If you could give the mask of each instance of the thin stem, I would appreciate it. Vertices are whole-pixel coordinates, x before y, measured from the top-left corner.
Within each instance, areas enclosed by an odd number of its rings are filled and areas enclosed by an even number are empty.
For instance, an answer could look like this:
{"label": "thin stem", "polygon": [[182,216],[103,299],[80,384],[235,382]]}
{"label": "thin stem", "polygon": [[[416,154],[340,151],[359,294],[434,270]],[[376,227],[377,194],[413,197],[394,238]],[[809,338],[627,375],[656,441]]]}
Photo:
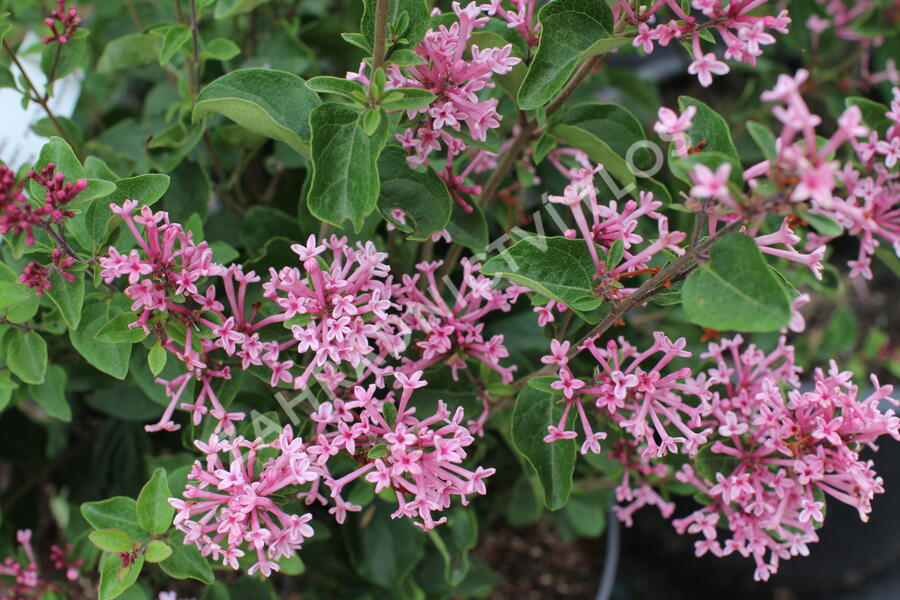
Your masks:
{"label": "thin stem", "polygon": [[372,72],[384,66],[386,55],[386,43],[387,35],[389,6],[390,0],[377,0],[375,20],[375,31],[374,35]]}
{"label": "thin stem", "polygon": [[191,12],[190,19],[190,26],[192,35],[193,51],[193,79],[195,86],[192,91],[195,96],[198,92],[201,79],[201,62],[200,53],[201,55],[199,32],[199,23],[196,0],[190,0],[190,8]]}
{"label": "thin stem", "polygon": [[56,76],[56,71],[58,67],[60,57],[62,48],[62,43],[57,43],[56,50],[51,68],[47,77],[47,87],[48,91],[45,93],[44,98],[49,100],[49,88],[55,80]]}
{"label": "thin stem", "polygon": [[34,85],[23,66],[18,59],[14,50],[9,45],[4,39],[3,44],[3,48],[9,56],[22,75],[24,81],[28,88],[25,92],[30,100],[34,101],[41,106],[61,136],[72,148],[79,160],[83,159],[79,149],[49,107],[47,98],[38,93],[37,87]]}
{"label": "thin stem", "polygon": [[125,3],[130,15],[134,25],[139,32],[142,32],[144,29],[144,24],[132,0],[125,0]]}
{"label": "thin stem", "polygon": [[547,106],[546,112],[549,117],[565,104],[565,103],[574,93],[596,66],[598,66],[602,60],[607,55],[599,55],[593,57],[581,65],[566,85],[555,99]]}
{"label": "thin stem", "polygon": [[[483,208],[489,205],[493,200],[505,179],[514,167],[521,153],[528,145],[532,136],[538,129],[536,121],[526,121],[522,125],[512,144],[484,186],[479,201],[479,207]],[[547,106],[546,111],[548,117],[561,108],[590,73],[602,60],[604,56],[595,56],[582,64],[557,97]],[[452,272],[463,252],[463,246],[453,243],[446,256],[444,264],[438,276],[438,284],[441,289],[446,278]]]}
{"label": "thin stem", "polygon": [[[602,335],[631,310],[644,303],[666,286],[666,283],[678,277],[687,270],[692,268],[697,260],[721,237],[737,230],[743,225],[743,221],[735,221],[721,230],[714,236],[710,237],[685,251],[685,253],[647,280],[636,290],[624,300],[614,305],[608,314],[596,327],[574,344],[568,354],[570,360],[580,353],[586,344]],[[512,385],[517,391],[523,389],[532,377],[552,374],[556,365],[548,365],[515,381]]]}

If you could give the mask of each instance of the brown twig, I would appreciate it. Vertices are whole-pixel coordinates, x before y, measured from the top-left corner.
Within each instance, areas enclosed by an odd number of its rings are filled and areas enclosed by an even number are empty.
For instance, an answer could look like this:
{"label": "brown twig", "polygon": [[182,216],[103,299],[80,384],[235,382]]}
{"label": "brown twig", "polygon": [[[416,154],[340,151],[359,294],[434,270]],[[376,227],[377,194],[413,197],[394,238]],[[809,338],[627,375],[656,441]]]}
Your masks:
{"label": "brown twig", "polygon": [[[743,225],[743,221],[735,221],[721,230],[714,236],[708,238],[689,249],[681,256],[662,269],[645,282],[624,300],[614,305],[606,317],[586,335],[573,345],[568,354],[568,358],[572,359],[583,349],[586,344],[602,335],[622,318],[626,313],[649,300],[655,294],[665,287],[665,283],[679,276],[685,271],[692,268],[695,264],[712,246],[721,237],[737,230]],[[525,387],[529,379],[533,377],[552,374],[556,365],[548,365],[515,381],[512,386],[518,391]]]}
{"label": "brown twig", "polygon": [[66,131],[60,122],[51,110],[48,104],[49,100],[49,96],[43,96],[39,93],[37,88],[33,83],[16,55],[15,51],[9,46],[8,42],[4,40],[2,46],[20,72],[25,83],[29,87],[25,91],[29,99],[35,102],[41,106],[61,136],[70,146],[76,154],[80,161],[84,159],[77,146]]}
{"label": "brown twig", "polygon": [[390,0],[377,0],[375,19],[375,26],[373,46],[373,55],[372,72],[384,66],[386,55],[386,46],[388,23],[389,6]]}

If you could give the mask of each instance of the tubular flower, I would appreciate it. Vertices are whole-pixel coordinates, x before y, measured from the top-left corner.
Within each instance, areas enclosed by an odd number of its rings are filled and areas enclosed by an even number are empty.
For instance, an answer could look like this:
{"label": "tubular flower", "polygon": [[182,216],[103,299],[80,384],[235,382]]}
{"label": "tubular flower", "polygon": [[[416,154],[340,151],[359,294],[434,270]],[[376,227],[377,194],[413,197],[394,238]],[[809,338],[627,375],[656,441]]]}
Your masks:
{"label": "tubular flower", "polygon": [[[881,404],[898,402],[890,397],[892,386],[881,386],[873,375],[873,392],[864,398],[850,381],[851,373],[841,372],[833,361],[827,374],[818,368],[814,374],[814,388],[807,391],[799,388],[792,350],[782,344],[769,355],[750,347],[740,353],[738,339],[710,346],[709,356],[717,363],[708,373],[714,392],[710,417],[704,422],[715,429],[718,436],[708,447],[708,456],[717,456],[718,469],[684,466],[677,476],[679,480],[693,485],[709,498],[709,505],[673,523],[680,533],[702,533],[703,539],[695,544],[698,556],[708,551],[720,557],[736,551],[753,558],[756,564],[755,579],[764,580],[777,571],[780,560],[808,553],[808,545],[818,540],[815,529],[822,524],[827,496],[857,508],[862,520],[867,520],[873,496],[884,491],[881,478],[873,471],[873,461],[861,459],[860,452],[885,434],[900,440],[900,421],[891,409],[884,410]],[[723,543],[717,523],[729,531]],[[792,388],[784,395],[783,386]]]}
{"label": "tubular flower", "polygon": [[321,473],[313,466],[301,440],[293,438],[291,427],[287,427],[271,445],[258,440],[249,441],[240,436],[231,441],[220,439],[214,434],[207,442],[198,441],[194,443],[206,457],[204,462],[196,461],[189,475],[189,481],[182,498],[170,498],[169,502],[177,510],[173,525],[185,534],[185,544],[195,544],[202,554],[234,569],[239,569],[238,560],[247,553],[257,561],[248,569],[248,574],[260,573],[265,576],[279,570],[278,559],[291,557],[314,532],[309,523],[312,517],[308,512],[301,515],[288,513],[282,508],[279,493],[294,486],[303,486],[318,479]]}

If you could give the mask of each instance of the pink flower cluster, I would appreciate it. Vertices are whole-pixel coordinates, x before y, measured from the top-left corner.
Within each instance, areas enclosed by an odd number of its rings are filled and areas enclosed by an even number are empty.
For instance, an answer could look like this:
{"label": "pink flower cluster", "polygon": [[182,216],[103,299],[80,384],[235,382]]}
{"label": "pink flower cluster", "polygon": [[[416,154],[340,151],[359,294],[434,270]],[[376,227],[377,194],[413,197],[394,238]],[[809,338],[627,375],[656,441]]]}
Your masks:
{"label": "pink flower cluster", "polygon": [[[462,407],[451,414],[444,403],[440,401],[434,414],[420,419],[410,401],[415,390],[427,384],[420,371],[408,376],[398,372],[392,375],[399,399],[392,390],[379,397],[378,391],[385,388],[384,378],[366,387],[356,386],[346,398],[336,397],[320,404],[311,417],[316,429],[309,442],[294,437],[289,425],[271,444],[237,438],[229,442],[214,435],[206,442],[194,442],[207,457],[205,463],[196,462],[191,472],[184,499],[172,498],[169,502],[176,508],[175,527],[185,533],[185,542],[196,544],[203,554],[237,570],[240,557],[252,553],[256,561],[247,572],[268,575],[279,568],[277,560],[292,556],[313,533],[308,512],[298,516],[285,509],[286,495],[327,506],[338,522],[343,524],[347,513],[362,509],[343,498],[345,486],[360,479],[375,485],[375,493],[391,488],[399,505],[392,518],[407,517],[417,519],[416,524],[427,530],[445,522],[447,517],[435,518],[433,513],[447,509],[455,496],[465,505],[469,493],[485,494],[484,480],[495,471],[481,467],[470,470],[461,466],[474,439],[463,423]],[[331,459],[339,455],[350,456],[360,467],[339,476],[332,473]]]}
{"label": "pink flower cluster", "polygon": [[56,171],[56,164],[50,163],[39,172],[29,171],[29,177],[43,187],[45,192],[44,204],[35,209],[27,199],[15,180],[15,175],[7,166],[0,166],[0,234],[25,234],[25,244],[31,247],[34,243],[33,227],[46,228],[52,225],[60,225],[64,220],[76,216],[73,212],[63,207],[69,203],[89,185],[85,179],[80,179],[75,182],[66,182],[65,174]]}
{"label": "pink flower cluster", "polygon": [[509,355],[503,343],[504,335],[495,335],[486,340],[483,334],[484,325],[482,321],[487,314],[494,311],[508,312],[521,294],[528,289],[518,286],[511,286],[503,290],[496,289],[491,279],[479,274],[481,265],[463,258],[460,263],[464,273],[459,288],[452,290],[454,299],[451,303],[442,297],[434,274],[443,262],[419,263],[416,267],[418,274],[412,276],[404,275],[400,289],[404,306],[403,318],[410,330],[423,333],[423,337],[413,344],[421,351],[421,358],[414,360],[404,357],[402,370],[407,373],[428,368],[441,362],[449,364],[455,374],[466,367],[464,357],[473,358],[489,366],[500,374],[504,383],[511,382],[515,367],[502,367],[500,361]]}
{"label": "pink flower cluster", "polygon": [[[517,12],[506,11],[497,1],[480,5],[472,2],[463,8],[459,2],[453,2],[452,7],[457,19],[449,28],[443,25],[429,31],[414,51],[424,60],[424,64],[401,68],[395,64],[389,66],[387,88],[418,88],[432,91],[437,97],[431,104],[420,109],[407,111],[407,117],[415,123],[396,139],[412,154],[407,159],[411,167],[427,164],[431,153],[446,148],[446,166],[439,173],[457,203],[467,211],[473,210],[462,194],[481,194],[480,186],[466,184],[466,179],[471,172],[478,173],[492,166],[494,155],[486,151],[476,152],[467,168],[459,174],[454,174],[455,159],[469,147],[462,138],[464,125],[471,139],[485,141],[489,130],[497,128],[503,118],[497,113],[498,100],[494,98],[481,99],[478,92],[495,87],[494,76],[508,73],[521,59],[511,55],[512,43],[501,47],[482,49],[470,43],[473,31],[486,25],[489,15],[499,14],[515,28],[535,28],[531,22],[534,0],[516,1]],[[369,84],[364,63],[358,73],[348,73],[347,78]]]}
{"label": "pink flower cluster", "polygon": [[615,489],[616,505],[612,507],[618,519],[628,527],[633,526],[633,513],[646,506],[657,506],[664,518],[669,518],[675,510],[675,504],[662,498],[654,487],[672,476],[672,467],[661,461],[656,461],[637,450],[638,442],[626,438],[612,444],[608,457],[622,464],[623,478]]}
{"label": "pink flower cluster", "polygon": [[[34,227],[47,230],[55,244],[63,239],[61,226],[65,220],[75,216],[74,212],[65,208],[88,185],[86,179],[79,179],[75,183],[67,182],[64,174],[56,171],[56,164],[50,163],[39,172],[29,171],[29,177],[43,187],[45,194],[44,203],[37,208],[33,207],[15,180],[15,175],[8,167],[0,165],[0,234],[24,234],[27,247],[35,244]],[[28,287],[34,289],[38,296],[51,289],[50,268],[56,270],[66,281],[73,282],[76,277],[68,271],[75,264],[75,259],[60,248],[53,248],[52,253],[52,265],[45,266],[33,261],[26,265],[19,280]]]}
{"label": "pink flower cluster", "polygon": [[[890,409],[884,410],[883,402],[898,403],[891,396],[892,386],[881,386],[873,375],[873,392],[863,398],[848,372],[841,372],[833,362],[827,374],[816,369],[813,388],[806,390],[799,386],[791,348],[782,343],[768,355],[751,345],[742,350],[740,337],[711,345],[704,357],[713,359],[717,365],[707,372],[714,391],[709,423],[719,435],[709,448],[710,454],[733,458],[733,466],[713,476],[687,465],[676,475],[680,481],[693,485],[709,498],[709,505],[673,522],[679,533],[700,533],[704,538],[696,543],[697,556],[709,552],[719,557],[736,552],[755,560],[755,580],[765,580],[778,569],[779,561],[808,553],[807,545],[818,540],[815,530],[823,520],[826,495],[857,508],[862,519],[866,521],[873,495],[883,492],[882,480],[873,469],[873,461],[861,458],[860,453],[884,434],[900,441],[900,421]],[[723,543],[717,525],[722,523],[730,535]],[[781,388],[785,385],[792,387],[785,398]]]}
{"label": "pink flower cluster", "polygon": [[[565,429],[570,410],[575,407],[585,437],[580,453],[600,453],[599,441],[607,437],[604,431],[594,432],[585,402],[589,410],[609,418],[633,438],[642,457],[659,457],[678,452],[694,455],[706,441],[712,430],[701,421],[709,413],[709,393],[704,379],[691,379],[691,369],[681,368],[667,374],[662,372],[675,358],[690,357],[684,337],[674,342],[661,332],[654,332],[654,343],[646,351],[640,351],[623,339],[609,341],[605,347],[598,347],[595,339],[584,345],[598,363],[593,378],[586,380],[576,377],[568,363],[569,342],[551,341],[551,354],[542,358],[543,363],[558,366],[558,375],[549,386],[561,394],[566,406],[558,425],[549,427],[544,442],[551,443],[561,439],[576,439],[577,431]],[[652,365],[645,361],[658,354],[662,355]],[[690,396],[694,402],[685,401]]]}
{"label": "pink flower cluster", "polygon": [[196,441],[195,445],[206,457],[204,462],[196,461],[189,475],[189,482],[183,494],[184,500],[170,497],[169,502],[176,510],[174,526],[185,534],[184,543],[196,545],[204,555],[234,569],[239,569],[238,560],[246,554],[252,555],[256,562],[247,570],[250,575],[258,572],[265,576],[279,570],[278,559],[291,557],[314,532],[309,524],[312,514],[291,514],[282,510],[278,493],[290,486],[302,486],[319,478],[319,471],[313,467],[302,441],[293,437],[290,427],[286,427],[282,434],[271,444],[247,440],[240,436],[230,441],[218,438],[215,434],[206,442]]}
{"label": "pink flower cluster", "polygon": [[[768,29],[784,35],[791,21],[785,9],[776,16],[756,16],[750,14],[766,4],[766,0],[692,0],[691,7],[702,13],[706,19],[703,23],[682,10],[682,3],[677,0],[658,0],[636,13],[628,0],[617,0],[613,8],[614,15],[617,21],[621,16],[627,22],[638,27],[637,34],[633,41],[634,47],[642,47],[647,54],[653,52],[655,45],[666,46],[673,41],[690,40],[694,60],[688,68],[689,73],[696,76],[702,86],[707,87],[712,83],[713,75],[723,75],[729,72],[729,66],[718,59],[713,52],[704,52],[701,43],[701,32],[716,30],[726,47],[724,58],[754,65],[763,52],[762,46],[773,44],[775,39]],[[651,27],[648,23],[655,19],[659,10],[668,7],[675,18]]]}
{"label": "pink flower cluster", "polygon": [[540,23],[536,21],[535,8],[535,0],[509,0],[513,8],[509,10],[503,6],[503,0],[491,0],[491,8],[486,11],[489,15],[496,15],[507,22],[507,27],[516,30],[522,37],[528,46],[538,46],[540,39]]}
{"label": "pink flower cluster", "polygon": [[[549,202],[566,206],[571,210],[577,228],[565,231],[565,236],[574,239],[580,235],[585,242],[595,265],[595,278],[598,282],[597,293],[611,299],[620,298],[631,290],[622,287],[619,280],[647,273],[650,261],[664,249],[680,255],[684,251],[679,245],[687,236],[682,232],[669,230],[667,217],[658,211],[662,206],[662,202],[656,201],[652,193],[640,192],[637,200],[630,199],[624,202],[620,209],[618,201],[610,201],[607,205],[600,202],[593,181],[595,175],[603,169],[602,165],[592,166],[583,152],[574,149],[564,148],[550,152],[550,161],[572,182],[565,189],[562,196],[548,196]],[[637,250],[636,246],[643,244],[645,239],[636,232],[640,219],[645,216],[657,222],[658,239]],[[616,242],[621,242],[623,249],[623,260],[618,264],[609,269],[605,256],[599,256],[598,247],[608,253]],[[562,161],[567,156],[574,158],[579,165],[570,169]],[[585,215],[585,207],[589,211],[589,215]]]}
{"label": "pink flower cluster", "polygon": [[[126,276],[130,284],[125,290],[139,316],[132,326],[155,332],[164,347],[183,361],[188,372],[165,384],[172,401],[158,424],[147,427],[152,431],[179,428],[170,418],[191,378],[200,382],[201,392],[195,403],[181,403],[180,408],[193,412],[195,425],[208,413],[219,421],[219,427],[231,432],[231,422],[244,417],[241,413],[228,413],[218,400],[211,384],[213,379],[230,379],[230,366],[214,358],[215,351],[239,360],[240,368],[263,367],[269,370],[273,387],[285,384],[296,390],[305,387],[313,374],[329,389],[335,389],[346,376],[336,368],[344,364],[360,371],[361,377],[382,372],[381,362],[405,349],[402,320],[391,313],[393,292],[384,258],[370,243],[350,247],[344,238],[333,237],[320,245],[313,236],[305,243],[292,246],[304,269],[289,267],[270,271],[270,279],[262,285],[262,298],[271,302],[263,316],[261,300],[251,300],[251,285],[261,280],[253,271],[245,273],[240,265],[223,267],[212,262],[212,253],[205,241],[197,245],[179,224],[169,222],[167,215],[143,207],[140,216],[131,216],[137,203],[129,202],[113,208],[139,242],[144,258],[136,248],[125,256],[112,247],[100,263],[107,283]],[[185,340],[175,342],[163,326],[172,317],[185,326]],[[305,365],[299,365],[299,357],[308,352],[314,357]],[[217,299],[216,280],[224,289],[223,303]],[[319,261],[329,254],[327,269]],[[204,332],[195,338],[194,328]]]}
{"label": "pink flower cluster", "polygon": [[[823,119],[811,111],[803,99],[799,88],[809,79],[808,71],[800,70],[795,77],[781,75],[775,88],[761,95],[764,101],[777,102],[773,112],[782,123],[783,128],[776,142],[778,154],[774,161],[764,161],[747,169],[743,176],[753,188],[765,188],[757,179],[765,175],[792,203],[807,202],[811,212],[830,218],[861,241],[857,259],[850,261],[851,275],[871,278],[871,257],[882,240],[893,246],[896,253],[900,254],[900,111],[900,89],[895,90],[891,108],[885,115],[892,123],[885,132],[870,131],[862,122],[862,112],[858,106],[849,106],[838,120],[838,128],[821,148],[817,143],[817,128]],[[833,238],[810,233],[808,248],[814,257],[819,258],[824,254],[824,245]],[[835,152],[844,147],[852,149],[857,161],[842,161],[831,158]],[[739,208],[723,193],[718,200]]]}
{"label": "pink flower cluster", "polygon": [[[317,431],[308,450],[318,468],[323,470],[322,481],[335,505],[328,511],[342,524],[348,511],[359,511],[360,507],[349,503],[342,496],[343,488],[360,477],[374,484],[376,493],[386,489],[392,489],[399,507],[391,516],[420,519],[414,523],[427,531],[445,522],[447,517],[434,518],[433,514],[449,507],[455,495],[464,504],[468,503],[466,494],[485,494],[484,479],[494,473],[494,469],[477,468],[470,470],[461,465],[467,455],[466,448],[475,440],[462,422],[464,415],[461,407],[451,414],[444,402],[439,400],[435,413],[421,418],[416,415],[417,408],[410,403],[414,391],[427,385],[419,370],[408,376],[398,372],[394,374],[394,387],[399,389],[399,400],[391,390],[380,399],[376,393],[384,387],[378,383],[354,388],[350,397],[322,403],[312,416]],[[343,450],[361,465],[356,469],[337,478],[328,473],[327,461]],[[315,483],[308,492],[300,494],[308,502],[327,502]]]}
{"label": "pink flower cluster", "polygon": [[[0,600],[28,600],[41,597],[48,592],[55,592],[60,590],[62,586],[42,576],[39,569],[37,559],[31,543],[32,534],[31,530],[19,530],[16,536],[16,541],[20,544],[27,563],[20,562],[11,557],[7,557],[0,565]],[[68,545],[64,548],[53,544],[50,549],[49,561],[53,568],[64,574],[67,581],[76,581],[80,575],[79,569],[84,565],[83,559],[70,562],[67,556],[72,547]]]}
{"label": "pink flower cluster", "polygon": [[81,23],[81,19],[78,15],[78,9],[73,5],[66,11],[66,0],[57,0],[57,8],[51,11],[51,17],[46,18],[44,22],[52,30],[52,35],[44,38],[42,43],[49,44],[55,41],[65,45],[70,39]]}
{"label": "pink flower cluster", "polygon": [[423,164],[432,151],[440,149],[442,141],[452,153],[463,142],[448,133],[447,128],[459,132],[464,124],[473,139],[484,141],[488,130],[498,127],[501,118],[497,113],[498,99],[480,100],[477,94],[481,90],[494,87],[493,75],[507,73],[522,60],[511,55],[512,45],[481,49],[476,45],[471,46],[471,57],[467,60],[464,55],[469,48],[472,33],[486,24],[489,19],[483,13],[491,14],[496,9],[492,4],[478,5],[472,2],[464,8],[457,2],[453,2],[453,10],[458,20],[448,28],[443,25],[428,31],[416,51],[426,63],[409,67],[407,76],[396,64],[389,69],[388,74],[391,87],[415,87],[432,91],[437,97],[431,105],[408,113],[410,119],[420,118],[424,121],[414,130],[409,130],[399,139],[404,146],[415,151],[414,164]]}
{"label": "pink flower cluster", "polygon": [[[900,86],[900,77],[895,58],[890,58],[885,61],[884,70],[880,72],[873,72],[872,50],[884,44],[885,40],[883,32],[867,30],[865,22],[882,20],[891,21],[896,10],[896,5],[889,3],[882,4],[866,0],[861,1],[835,0],[819,0],[823,15],[812,13],[805,23],[812,35],[812,50],[817,53],[823,47],[822,39],[825,32],[832,31],[837,38],[851,43],[859,53],[859,80],[855,81],[848,76],[843,77],[841,83],[854,86],[867,87],[886,82]],[[832,44],[840,52],[841,46]],[[829,47],[824,50],[833,50]]]}
{"label": "pink flower cluster", "polygon": [[[320,244],[312,235],[305,244],[292,245],[302,267],[287,266],[271,272],[259,291],[250,285],[261,281],[254,272],[245,273],[240,265],[223,266],[213,263],[212,252],[205,242],[198,243],[178,224],[169,222],[168,214],[143,207],[138,215],[133,215],[137,203],[128,200],[121,207],[112,205],[113,213],[120,215],[140,246],[125,255],[110,247],[108,256],[100,258],[101,274],[108,283],[126,277],[129,284],[124,290],[138,316],[131,325],[155,334],[163,347],[184,363],[186,372],[169,381],[161,380],[171,401],[158,423],[146,428],[150,431],[179,429],[172,419],[176,407],[192,412],[195,425],[208,413],[219,422],[216,431],[233,432],[233,421],[244,418],[242,413],[230,412],[219,401],[213,386],[214,380],[229,379],[232,363],[245,370],[260,366],[270,374],[270,386],[304,390],[314,379],[331,393],[397,372],[408,374],[445,362],[457,372],[469,357],[493,367],[508,383],[513,371],[499,362],[508,355],[501,335],[484,339],[482,317],[494,310],[507,311],[524,288],[511,287],[503,291],[493,290],[491,280],[477,273],[479,265],[463,261],[463,278],[452,304],[442,298],[433,274],[439,263],[419,265],[420,275],[404,278],[402,284],[393,284],[385,254],[377,251],[371,242],[350,246],[345,238],[332,237]],[[193,379],[199,384],[200,393],[193,403],[180,400]],[[422,356],[416,360],[404,355],[410,336],[415,336]],[[175,322],[185,331],[181,340],[166,325]],[[422,276],[429,282],[425,294],[418,287]]]}
{"label": "pink flower cluster", "polygon": [[[158,423],[147,427],[147,431],[176,430],[180,427],[170,418],[192,378],[200,383],[201,393],[194,403],[182,403],[179,407],[193,413],[194,423],[199,425],[204,414],[209,414],[219,422],[218,429],[233,430],[232,421],[244,418],[242,413],[229,413],[219,401],[211,385],[215,379],[230,379],[230,367],[209,357],[210,352],[225,340],[221,337],[195,335],[195,329],[225,326],[224,307],[216,298],[216,288],[210,284],[203,294],[198,288],[207,277],[221,276],[230,300],[243,299],[247,284],[256,277],[252,272],[246,275],[238,268],[225,269],[213,262],[212,251],[204,241],[195,245],[191,232],[186,232],[180,224],[170,222],[167,213],[155,212],[145,205],[138,215],[132,215],[139,203],[127,199],[121,206],[109,205],[113,213],[121,217],[141,249],[122,254],[110,246],[108,256],[100,258],[101,274],[107,284],[125,277],[129,284],[123,292],[133,301],[131,308],[138,316],[129,327],[139,327],[158,336],[160,345],[184,363],[187,372],[169,381],[157,379],[158,383],[164,384],[171,401]],[[184,339],[176,339],[165,326],[170,319],[183,327]]]}

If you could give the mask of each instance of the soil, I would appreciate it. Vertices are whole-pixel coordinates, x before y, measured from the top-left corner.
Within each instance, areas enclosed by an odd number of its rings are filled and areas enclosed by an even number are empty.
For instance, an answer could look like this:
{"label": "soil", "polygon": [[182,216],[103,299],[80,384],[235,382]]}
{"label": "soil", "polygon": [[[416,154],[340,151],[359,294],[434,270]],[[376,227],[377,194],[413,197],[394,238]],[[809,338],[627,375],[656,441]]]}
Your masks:
{"label": "soil", "polygon": [[605,539],[580,540],[570,543],[564,542],[557,537],[552,524],[542,522],[522,529],[499,525],[484,533],[477,554],[492,568],[504,575],[505,581],[496,587],[488,598],[492,600],[543,600],[561,598],[576,600],[592,600],[595,596],[603,567]]}

